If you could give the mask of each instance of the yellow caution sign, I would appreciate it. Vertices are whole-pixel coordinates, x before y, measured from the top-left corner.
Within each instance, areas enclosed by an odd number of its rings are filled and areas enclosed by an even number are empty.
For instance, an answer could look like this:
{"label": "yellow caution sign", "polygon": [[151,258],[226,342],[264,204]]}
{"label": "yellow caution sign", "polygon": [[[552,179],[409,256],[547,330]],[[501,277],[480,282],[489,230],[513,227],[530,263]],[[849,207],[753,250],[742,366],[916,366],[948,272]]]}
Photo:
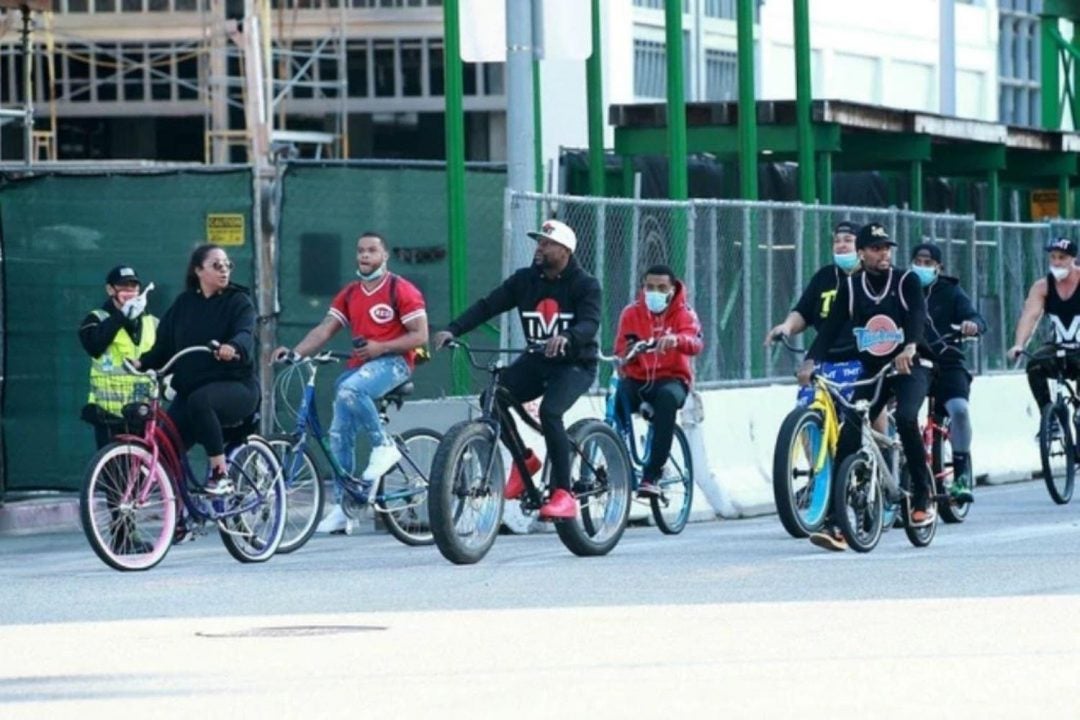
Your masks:
{"label": "yellow caution sign", "polygon": [[1036,222],[1049,218],[1056,218],[1060,217],[1060,203],[1059,192],[1056,190],[1032,190],[1030,194],[1031,219]]}
{"label": "yellow caution sign", "polygon": [[244,214],[208,214],[206,229],[207,242],[223,246],[243,246],[245,237]]}

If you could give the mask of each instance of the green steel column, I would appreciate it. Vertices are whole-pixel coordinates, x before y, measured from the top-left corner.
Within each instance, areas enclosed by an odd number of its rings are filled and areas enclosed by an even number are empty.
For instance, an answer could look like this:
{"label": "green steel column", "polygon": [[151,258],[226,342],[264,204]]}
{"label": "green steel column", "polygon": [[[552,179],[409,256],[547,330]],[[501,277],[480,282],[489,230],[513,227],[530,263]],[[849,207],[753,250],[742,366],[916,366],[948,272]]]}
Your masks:
{"label": "green steel column", "polygon": [[688,195],[686,120],[683,55],[682,0],[665,0],[666,59],[667,77],[667,132],[669,163],[669,198],[675,200],[685,200]]}
{"label": "green steel column", "polygon": [[910,185],[910,195],[909,206],[912,211],[919,212],[923,211],[923,161],[915,160],[910,163],[909,177]]}
{"label": "green steel column", "polygon": [[[450,316],[455,317],[465,310],[467,303],[467,267],[465,207],[465,146],[463,100],[463,65],[460,52],[459,0],[444,0],[444,76],[445,98],[445,135],[447,171],[448,235],[450,283]],[[452,387],[454,394],[465,394],[469,389],[469,375],[465,359],[459,352],[454,358]]]}
{"label": "green steel column", "polygon": [[621,164],[622,192],[622,197],[629,198],[633,197],[634,191],[634,167],[633,156],[625,155],[620,156]]}
{"label": "green steel column", "polygon": [[[688,196],[688,160],[684,76],[683,60],[682,0],[665,0],[667,108],[667,128],[669,179],[669,198],[673,200],[686,200]],[[680,277],[684,274],[687,254],[686,249],[688,218],[686,212],[676,211],[673,216],[672,243],[670,254],[672,268]]]}
{"label": "green steel column", "polygon": [[812,87],[808,0],[794,0],[794,25],[796,76],[796,103],[800,200],[804,203],[813,203],[817,198],[814,173],[814,143],[811,120]]}
{"label": "green steel column", "polygon": [[1059,59],[1059,52],[1053,31],[1058,25],[1058,17],[1043,16],[1040,20],[1041,36],[1041,126],[1046,129],[1056,130],[1060,128],[1061,106]]}
{"label": "green steel column", "polygon": [[600,0],[591,0],[592,40],[592,53],[586,63],[587,97],[589,152],[589,183],[590,195],[597,197],[605,195],[604,144],[604,112],[602,78],[602,54],[600,16]]}
{"label": "green steel column", "polygon": [[744,200],[758,200],[757,163],[757,144],[756,105],[754,81],[753,0],[737,0],[737,27],[738,99],[739,103],[738,122],[740,181],[740,195]]}
{"label": "green steel column", "polygon": [[832,204],[832,175],[833,171],[832,167],[833,153],[829,152],[823,152],[818,154],[818,177],[817,182],[818,198],[822,204],[827,205]]}
{"label": "green steel column", "polygon": [[1058,190],[1059,196],[1059,217],[1064,218],[1071,218],[1072,214],[1070,190],[1070,178],[1066,173],[1059,176]]}
{"label": "green steel column", "polygon": [[987,201],[987,221],[995,222],[1000,220],[1000,192],[999,171],[995,170],[990,170],[987,174],[988,196]]}
{"label": "green steel column", "polygon": [[542,115],[541,92],[541,69],[539,60],[534,60],[532,64],[534,144],[535,192],[544,192],[544,165],[542,141]]}

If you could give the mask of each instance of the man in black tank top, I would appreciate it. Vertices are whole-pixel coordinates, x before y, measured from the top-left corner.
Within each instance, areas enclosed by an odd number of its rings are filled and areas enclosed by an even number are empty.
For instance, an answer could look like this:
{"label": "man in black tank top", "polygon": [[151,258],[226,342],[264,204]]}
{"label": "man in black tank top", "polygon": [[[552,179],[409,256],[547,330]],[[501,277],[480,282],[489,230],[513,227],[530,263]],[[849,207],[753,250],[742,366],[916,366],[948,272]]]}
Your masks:
{"label": "man in black tank top", "polygon": [[[1075,241],[1062,237],[1051,242],[1046,249],[1049,255],[1049,272],[1047,276],[1036,281],[1030,289],[1015,330],[1014,344],[1007,353],[1010,360],[1016,360],[1030,339],[1044,311],[1050,321],[1050,339],[1034,353],[1036,357],[1027,364],[1027,377],[1032,394],[1040,409],[1051,402],[1048,380],[1056,375],[1057,368],[1063,364],[1066,375],[1074,379],[1080,378],[1080,285],[1080,269],[1074,264],[1079,250]],[[1054,352],[1059,346],[1077,350],[1062,358],[1055,357]]]}
{"label": "man in black tank top", "polygon": [[[860,229],[855,243],[863,268],[841,284],[834,306],[809,351],[799,373],[800,384],[808,383],[815,364],[823,360],[848,322],[867,376],[873,375],[891,361],[900,373],[887,379],[877,402],[870,412],[875,418],[891,397],[897,400],[895,419],[912,479],[913,508],[911,520],[914,525],[925,525],[934,521],[929,505],[930,476],[918,423],[919,411],[926,397],[930,381],[929,371],[916,361],[917,354],[928,355],[924,340],[927,311],[921,285],[915,274],[892,266],[892,249],[895,245],[882,225],[872,222]],[[861,441],[859,426],[853,422],[844,422],[837,448],[836,466],[858,449]],[[834,549],[840,549],[826,537],[811,537],[813,543]],[[857,388],[855,399],[873,397],[874,387]]]}

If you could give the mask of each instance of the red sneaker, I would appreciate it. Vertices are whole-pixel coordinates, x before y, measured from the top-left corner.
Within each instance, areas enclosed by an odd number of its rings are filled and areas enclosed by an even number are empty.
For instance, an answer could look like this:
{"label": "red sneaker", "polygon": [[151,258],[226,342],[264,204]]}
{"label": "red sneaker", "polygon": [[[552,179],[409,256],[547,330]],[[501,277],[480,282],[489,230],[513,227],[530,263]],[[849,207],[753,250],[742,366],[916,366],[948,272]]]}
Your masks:
{"label": "red sneaker", "polygon": [[[524,494],[526,489],[524,481],[520,474],[516,463],[514,463],[504,491],[504,499],[509,500],[518,499]],[[526,453],[525,463],[531,477],[539,471],[542,466],[541,462],[531,449],[527,449]]]}
{"label": "red sneaker", "polygon": [[557,489],[552,495],[548,502],[541,507],[539,511],[539,517],[542,519],[564,519],[573,518],[577,515],[578,503],[571,493],[563,489]]}

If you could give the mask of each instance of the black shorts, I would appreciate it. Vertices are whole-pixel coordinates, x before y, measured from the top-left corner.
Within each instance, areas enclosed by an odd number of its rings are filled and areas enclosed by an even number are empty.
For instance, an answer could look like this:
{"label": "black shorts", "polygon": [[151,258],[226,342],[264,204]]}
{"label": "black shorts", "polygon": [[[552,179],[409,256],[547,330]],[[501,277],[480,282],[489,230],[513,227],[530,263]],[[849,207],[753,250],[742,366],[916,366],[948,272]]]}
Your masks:
{"label": "black shorts", "polygon": [[972,376],[963,366],[937,366],[935,370],[928,396],[933,397],[938,407],[942,408],[949,400],[957,398],[969,399]]}

